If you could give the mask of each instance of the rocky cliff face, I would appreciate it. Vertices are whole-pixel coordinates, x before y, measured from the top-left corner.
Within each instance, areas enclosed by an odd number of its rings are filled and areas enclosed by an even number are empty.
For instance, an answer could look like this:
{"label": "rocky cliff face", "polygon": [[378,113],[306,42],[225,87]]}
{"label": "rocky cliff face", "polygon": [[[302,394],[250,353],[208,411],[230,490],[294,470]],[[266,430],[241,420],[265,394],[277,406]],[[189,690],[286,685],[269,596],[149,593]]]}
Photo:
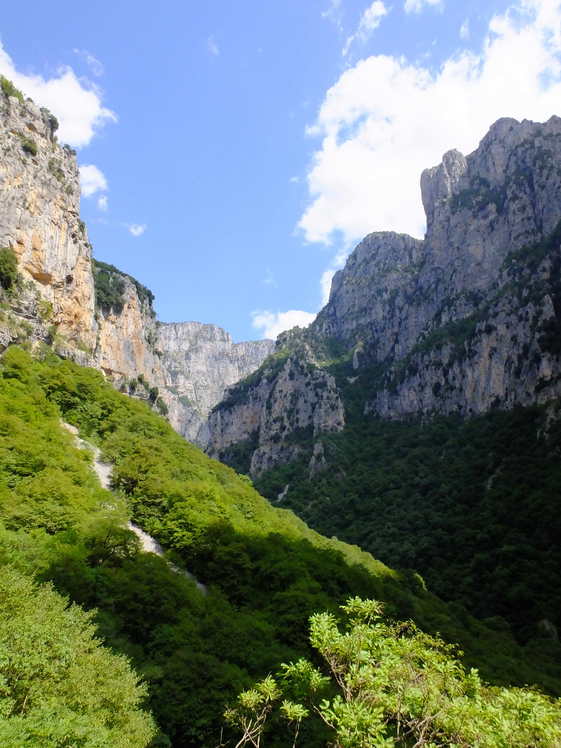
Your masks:
{"label": "rocky cliff face", "polygon": [[0,247],[14,251],[20,280],[10,294],[1,290],[0,347],[22,340],[40,341],[53,346],[58,353],[99,369],[120,389],[152,402],[165,412],[178,432],[205,445],[207,438],[205,424],[209,411],[222,398],[225,388],[254,371],[273,350],[272,340],[234,344],[227,332],[215,326],[196,323],[160,324],[155,317],[152,293],[131,277],[112,266],[94,261],[85,226],[79,216],[80,185],[75,152],[57,143],[55,118],[16,92],[11,97],[0,90]]}
{"label": "rocky cliff face", "polygon": [[241,446],[250,459],[249,468],[251,474],[257,475],[279,463],[291,461],[305,454],[298,442],[298,436],[314,440],[321,434],[341,430],[344,425],[344,412],[333,376],[310,363],[310,358],[301,353],[267,360],[254,380],[232,387],[218,407],[213,410],[208,420],[209,440],[207,449],[209,453],[222,459],[228,458],[233,446],[238,453]]}
{"label": "rocky cliff face", "polygon": [[269,340],[235,343],[226,331],[214,325],[195,322],[158,324],[156,348],[161,352],[161,378],[159,382],[172,395],[169,399],[170,419],[176,429],[188,439],[204,446],[208,439],[206,420],[213,406],[222,400],[227,387],[244,378],[257,369],[274,348],[274,342]]}
{"label": "rocky cliff face", "polygon": [[[465,157],[455,150],[446,153],[440,166],[424,171],[421,180],[422,196],[427,218],[427,234],[423,241],[392,233],[376,233],[364,238],[334,278],[329,301],[310,328],[280,337],[276,356],[287,350],[296,360],[308,362],[316,377],[317,370],[336,376],[332,393],[356,412],[357,402],[365,415],[399,418],[440,413],[474,414],[493,408],[544,402],[561,394],[561,298],[559,272],[561,265],[561,119],[554,117],[544,124],[504,119],[494,124],[475,152]],[[254,474],[268,465],[292,459],[297,445],[312,461],[319,448],[313,440],[305,444],[289,429],[274,443],[262,426],[239,430],[239,443],[245,435],[258,449],[249,456]],[[229,432],[225,432],[223,423],[243,423],[246,405],[238,402],[235,389],[210,417],[211,449],[216,454],[235,451]],[[250,402],[257,401],[266,372],[237,388]],[[311,410],[317,407],[312,397],[307,404]],[[267,390],[274,390],[275,382],[268,381]],[[253,416],[252,424],[261,423],[261,417]]]}
{"label": "rocky cliff face", "polygon": [[[95,345],[94,304],[94,289],[90,266],[91,251],[85,227],[79,217],[80,188],[75,153],[70,149],[56,143],[56,120],[45,110],[41,110],[30,101],[0,93],[0,247],[11,247],[18,258],[18,267],[24,283],[18,306],[19,318],[27,320],[43,338],[48,327],[54,326],[60,336],[82,351],[92,352]],[[3,324],[2,339],[6,343],[18,336],[17,321],[12,320]]]}

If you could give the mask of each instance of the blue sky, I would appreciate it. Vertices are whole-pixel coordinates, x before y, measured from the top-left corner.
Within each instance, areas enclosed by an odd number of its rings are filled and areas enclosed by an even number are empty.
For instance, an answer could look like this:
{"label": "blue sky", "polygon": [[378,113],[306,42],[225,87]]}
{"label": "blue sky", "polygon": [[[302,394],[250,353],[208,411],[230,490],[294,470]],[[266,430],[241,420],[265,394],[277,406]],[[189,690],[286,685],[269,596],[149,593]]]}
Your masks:
{"label": "blue sky", "polygon": [[222,325],[238,340],[259,337],[298,322],[306,322],[319,310],[331,277],[350,249],[367,231],[388,229],[423,235],[423,219],[418,182],[421,169],[435,164],[450,147],[471,151],[499,115],[542,120],[561,111],[559,60],[561,19],[560,0],[459,1],[447,0],[255,0],[151,3],[125,0],[84,4],[56,1],[32,4],[28,23],[15,3],[2,9],[0,71],[60,117],[62,134],[76,146],[84,169],[82,210],[97,257],[131,273],[155,292],[158,315],[165,321],[197,320]]}

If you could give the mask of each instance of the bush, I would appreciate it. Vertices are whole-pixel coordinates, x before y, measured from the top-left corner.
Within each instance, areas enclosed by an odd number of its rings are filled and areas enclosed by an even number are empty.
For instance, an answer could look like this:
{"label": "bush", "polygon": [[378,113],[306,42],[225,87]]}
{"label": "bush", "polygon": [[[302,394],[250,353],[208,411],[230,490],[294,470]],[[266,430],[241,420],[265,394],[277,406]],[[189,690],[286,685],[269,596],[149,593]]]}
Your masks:
{"label": "bush", "polygon": [[15,254],[11,248],[0,248],[0,284],[3,289],[9,291],[13,289],[16,286],[18,278],[17,265],[17,260]]}
{"label": "bush", "polygon": [[36,143],[32,139],[25,137],[21,137],[21,145],[22,149],[27,155],[36,156],[38,152],[38,148]]}
{"label": "bush", "polygon": [[88,748],[103,745],[144,747],[155,734],[155,726],[150,715],[142,711],[141,704],[146,694],[146,687],[141,685],[126,659],[104,648],[94,636],[93,615],[66,601],[48,586],[39,587],[28,578],[8,566],[3,568],[0,580],[0,646],[3,656],[0,662],[0,741],[2,745],[78,745]]}
{"label": "bush", "polygon": [[259,745],[261,736],[269,730],[277,737],[285,725],[290,737],[285,744],[297,745],[302,722],[312,720],[329,729],[335,745],[341,748],[367,748],[371,746],[478,746],[482,747],[559,745],[561,738],[561,704],[532,689],[492,688],[483,683],[476,669],[467,670],[455,657],[454,648],[440,639],[421,632],[412,621],[392,622],[383,619],[383,606],[377,601],[354,597],[341,607],[347,621],[343,630],[333,613],[314,614],[310,619],[310,643],[320,654],[325,666],[320,670],[304,658],[283,666],[276,680],[270,675],[239,695],[237,703],[225,713],[226,721],[243,734],[237,745]]}
{"label": "bush", "polygon": [[24,97],[21,91],[18,90],[10,80],[3,76],[0,76],[0,87],[2,91],[6,97],[16,97],[22,104],[24,101]]}

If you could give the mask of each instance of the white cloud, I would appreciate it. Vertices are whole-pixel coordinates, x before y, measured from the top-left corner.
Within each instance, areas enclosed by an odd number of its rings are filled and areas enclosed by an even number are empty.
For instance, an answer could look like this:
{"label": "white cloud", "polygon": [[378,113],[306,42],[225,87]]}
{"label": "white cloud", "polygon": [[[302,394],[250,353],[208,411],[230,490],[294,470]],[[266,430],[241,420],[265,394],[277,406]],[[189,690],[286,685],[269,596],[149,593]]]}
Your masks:
{"label": "white cloud", "polygon": [[104,74],[104,67],[102,63],[92,54],[88,51],[75,48],[74,53],[83,58],[90,69],[91,73],[98,78]]}
{"label": "white cloud", "polygon": [[422,10],[424,6],[438,6],[442,5],[443,0],[405,0],[404,9],[406,13],[412,13],[410,12],[418,13]]}
{"label": "white cloud", "polygon": [[291,310],[284,312],[272,312],[268,310],[256,311],[252,313],[252,324],[255,329],[260,330],[263,338],[270,338],[274,339],[282,332],[291,329],[296,326],[305,327],[309,325],[315,319],[316,315],[308,312],[297,310]]}
{"label": "white cloud", "polygon": [[145,232],[147,227],[146,224],[128,224],[128,229],[132,236],[137,237],[141,236]]}
{"label": "white cloud", "polygon": [[87,145],[98,131],[107,123],[117,120],[116,114],[102,105],[102,94],[96,86],[81,78],[79,79],[70,66],[60,66],[52,77],[46,78],[40,75],[20,73],[11,59],[0,43],[0,73],[11,80],[27,96],[33,99],[39,106],[46,107],[57,117],[60,126],[58,133],[60,140],[78,148]]}
{"label": "white cloud", "polygon": [[103,195],[98,198],[97,205],[99,210],[104,211],[104,212],[108,210],[108,199],[106,195]]}
{"label": "white cloud", "polygon": [[363,12],[359,24],[355,33],[349,36],[346,41],[341,55],[346,56],[351,46],[355,40],[366,41],[373,32],[380,24],[382,19],[389,11],[381,0],[374,0],[370,6]]}
{"label": "white cloud", "polygon": [[89,197],[98,192],[105,191],[107,188],[107,181],[105,176],[97,166],[93,165],[83,165],[79,167],[81,191],[82,196]]}
{"label": "white cloud", "polygon": [[342,5],[341,0],[329,0],[327,8],[321,13],[321,17],[329,21],[335,25],[338,30],[342,31]]}
{"label": "white cloud", "polygon": [[289,180],[290,183],[296,184],[300,182],[300,177],[298,176],[291,176]]}
{"label": "white cloud", "polygon": [[465,19],[460,28],[459,34],[461,39],[465,40],[469,39],[470,35],[470,29],[469,20]]}
{"label": "white cloud", "polygon": [[213,56],[220,56],[220,49],[214,37],[215,36],[210,35],[207,40],[207,49],[209,53]]}
{"label": "white cloud", "polygon": [[474,149],[491,124],[503,115],[542,121],[559,112],[561,99],[561,0],[521,0],[512,10],[493,18],[479,55],[465,50],[456,52],[436,72],[401,58],[382,55],[371,56],[345,71],[326,95],[314,125],[308,132],[323,138],[307,175],[310,201],[298,225],[308,241],[352,243],[374,229],[405,231],[417,236],[423,235],[425,222],[420,199],[419,179],[422,169],[439,163],[444,152],[455,147],[467,154]]}

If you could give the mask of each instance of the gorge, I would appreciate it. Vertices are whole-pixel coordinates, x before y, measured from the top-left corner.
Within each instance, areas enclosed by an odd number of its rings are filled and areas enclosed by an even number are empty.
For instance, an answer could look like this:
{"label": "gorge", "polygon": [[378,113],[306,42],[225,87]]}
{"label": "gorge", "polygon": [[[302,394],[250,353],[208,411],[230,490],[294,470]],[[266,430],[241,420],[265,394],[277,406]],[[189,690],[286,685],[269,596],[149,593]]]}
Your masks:
{"label": "gorge", "polygon": [[[0,95],[0,555],[3,597],[0,601],[0,642],[17,654],[0,664],[0,742],[11,747],[27,744],[170,748],[242,744],[238,733],[270,697],[281,705],[266,734],[272,748],[293,742],[295,721],[305,746],[375,744],[356,727],[354,744],[319,714],[342,703],[334,682],[310,668],[318,638],[337,641],[350,672],[387,674],[382,691],[392,700],[391,682],[404,684],[411,723],[437,745],[471,745],[483,735],[487,745],[559,745],[559,702],[548,696],[561,694],[559,500],[561,433],[561,119],[554,117],[544,124],[506,119],[497,121],[472,155],[450,151],[420,178],[428,228],[424,240],[385,231],[366,236],[333,279],[329,301],[308,328],[285,331],[278,339],[236,343],[221,327],[199,322],[160,323],[155,316],[153,292],[125,272],[93,258],[86,226],[80,218],[77,155],[56,140],[56,119],[2,80]],[[401,712],[386,703],[366,715],[383,744],[408,745],[400,737]],[[344,701],[346,714],[362,719],[375,690]],[[353,623],[346,638],[336,639],[341,606]],[[386,648],[389,669],[364,657]],[[308,639],[308,619],[326,629]],[[302,695],[305,677],[318,688]],[[419,681],[427,700],[416,698]],[[288,671],[301,677],[290,685]]]}

